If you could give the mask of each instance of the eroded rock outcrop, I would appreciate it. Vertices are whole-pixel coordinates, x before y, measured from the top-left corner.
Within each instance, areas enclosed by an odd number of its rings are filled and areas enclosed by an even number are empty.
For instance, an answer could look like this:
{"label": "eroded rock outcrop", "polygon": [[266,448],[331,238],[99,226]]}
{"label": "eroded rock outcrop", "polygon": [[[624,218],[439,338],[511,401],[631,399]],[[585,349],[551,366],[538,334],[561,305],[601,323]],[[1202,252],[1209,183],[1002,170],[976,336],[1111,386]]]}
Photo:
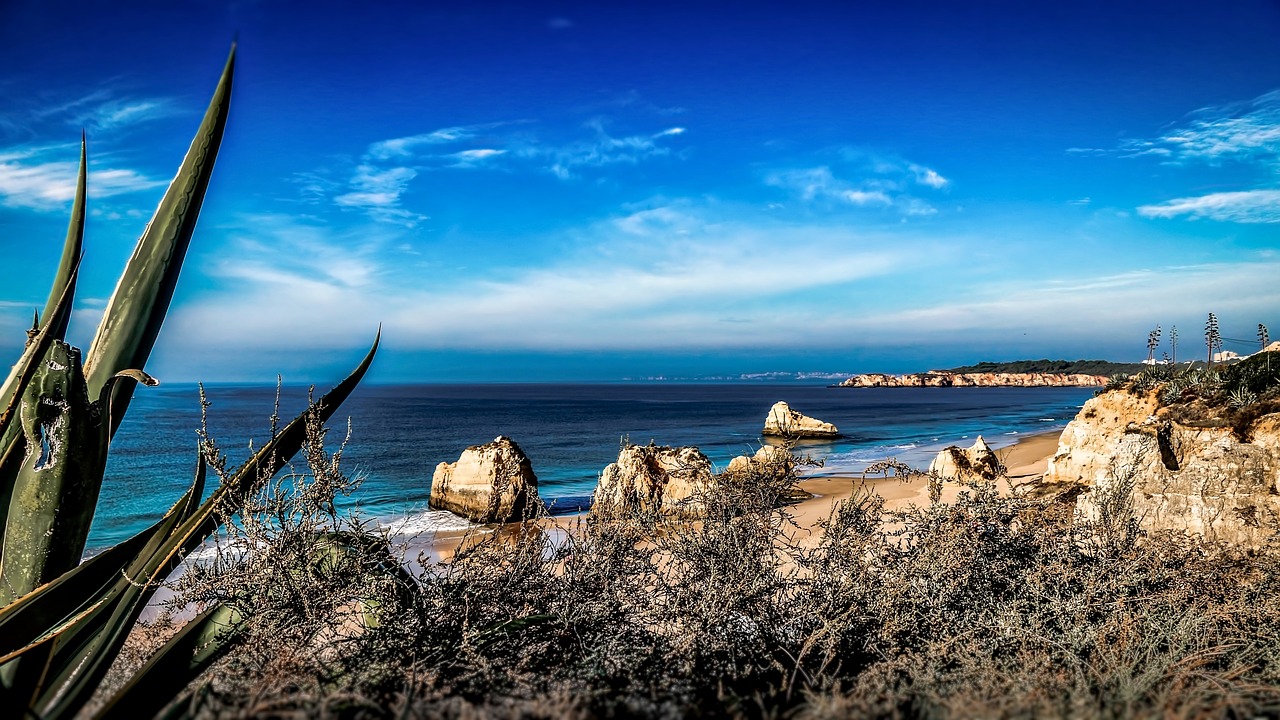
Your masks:
{"label": "eroded rock outcrop", "polygon": [[1157,402],[1157,391],[1137,395],[1118,389],[1089,400],[1062,434],[1057,454],[1049,461],[1044,481],[1055,483],[1077,483],[1089,489],[1077,499],[1077,509],[1086,519],[1099,519],[1101,505],[1122,506],[1131,501],[1134,513],[1144,529],[1184,531],[1254,547],[1264,539],[1263,520],[1280,511],[1280,415],[1265,416],[1252,426],[1248,442],[1243,442],[1227,427],[1195,427],[1177,421]]}
{"label": "eroded rock outcrop", "polygon": [[796,465],[796,460],[786,449],[777,446],[763,445],[751,457],[746,455],[734,457],[724,471],[730,475],[743,475],[755,473],[764,473],[771,477],[779,477],[792,471]]}
{"label": "eroded rock outcrop", "polygon": [[874,373],[855,375],[841,382],[838,387],[868,388],[873,387],[1098,387],[1107,385],[1108,377],[1099,375],[1054,373],[953,373],[937,371],[902,375],[893,375]]}
{"label": "eroded rock outcrop", "polygon": [[771,408],[766,418],[763,430],[763,435],[793,438],[833,438],[841,436],[835,425],[810,417],[790,408],[786,402],[780,401]]}
{"label": "eroded rock outcrop", "polygon": [[513,440],[500,435],[492,442],[467,448],[455,463],[439,463],[433,475],[429,502],[431,507],[449,511],[480,523],[514,522],[534,514],[541,503],[537,490],[537,480],[528,458]]}
{"label": "eroded rock outcrop", "polygon": [[928,470],[937,473],[940,477],[967,482],[991,482],[999,477],[1003,469],[1000,460],[982,436],[978,436],[974,444],[968,449],[952,446],[945,448],[937,454],[930,464]]}
{"label": "eroded rock outcrop", "polygon": [[707,491],[713,481],[712,467],[708,458],[696,447],[674,447],[652,445],[628,445],[622,448],[616,461],[602,470],[593,501],[593,511],[636,511],[683,515],[696,515],[702,510],[697,497]]}

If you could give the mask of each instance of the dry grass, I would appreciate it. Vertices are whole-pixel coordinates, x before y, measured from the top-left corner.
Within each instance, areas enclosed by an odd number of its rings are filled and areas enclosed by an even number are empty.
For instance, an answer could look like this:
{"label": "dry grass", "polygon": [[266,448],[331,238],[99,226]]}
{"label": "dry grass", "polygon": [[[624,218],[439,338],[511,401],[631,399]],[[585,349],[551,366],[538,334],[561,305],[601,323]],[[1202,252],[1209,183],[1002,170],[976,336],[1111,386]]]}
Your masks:
{"label": "dry grass", "polygon": [[[888,514],[879,496],[862,493],[835,508],[818,543],[797,543],[784,505],[794,474],[738,475],[701,499],[709,512],[700,523],[621,515],[587,517],[555,543],[535,522],[488,535],[406,584],[379,538],[356,541],[352,552],[329,556],[315,542],[333,530],[355,534],[322,498],[349,487],[317,426],[308,457],[311,470],[267,491],[233,536],[255,552],[228,555],[183,582],[188,600],[241,602],[252,617],[246,637],[183,700],[194,717],[474,718],[701,717],[717,718],[938,717],[1190,718],[1274,716],[1280,708],[1280,553],[1248,553],[1182,536],[1138,536],[1119,502],[1102,528],[1073,524],[1072,505],[1028,495],[1001,498],[990,486],[973,486],[953,502]],[[350,607],[358,599],[376,608],[377,627],[352,630]]]}

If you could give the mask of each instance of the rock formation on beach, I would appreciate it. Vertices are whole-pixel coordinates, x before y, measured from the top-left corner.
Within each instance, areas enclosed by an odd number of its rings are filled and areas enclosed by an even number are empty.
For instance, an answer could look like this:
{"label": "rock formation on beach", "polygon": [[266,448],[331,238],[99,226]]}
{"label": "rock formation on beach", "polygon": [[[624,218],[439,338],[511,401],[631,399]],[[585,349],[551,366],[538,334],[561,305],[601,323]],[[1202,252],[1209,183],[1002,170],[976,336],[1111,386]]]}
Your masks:
{"label": "rock formation on beach", "polygon": [[839,437],[839,430],[832,424],[810,417],[790,408],[786,402],[780,401],[772,406],[765,420],[763,435],[793,438],[832,438]]}
{"label": "rock formation on beach", "polygon": [[1099,387],[1106,385],[1108,378],[1102,375],[1050,373],[954,373],[941,371],[922,373],[894,375],[875,373],[855,375],[839,383],[838,387],[866,388],[877,387]]}
{"label": "rock formation on beach", "polygon": [[701,511],[696,497],[711,487],[713,476],[710,460],[696,447],[674,447],[652,445],[627,445],[620,450],[617,460],[602,471],[593,501],[593,511],[620,510],[635,510],[665,514],[696,515]]}
{"label": "rock formation on beach", "polygon": [[467,448],[455,463],[440,463],[436,468],[432,480],[429,501],[431,507],[449,511],[479,523],[514,522],[533,515],[541,504],[537,489],[537,480],[528,458],[514,441],[500,435],[492,442]]}
{"label": "rock formation on beach", "polygon": [[972,447],[965,449],[955,446],[948,447],[939,452],[931,462],[928,468],[929,472],[936,472],[940,477],[968,482],[984,481],[989,482],[994,481],[1003,471],[1001,462],[982,436],[978,436]]}
{"label": "rock formation on beach", "polygon": [[1158,401],[1158,390],[1139,393],[1116,389],[1089,400],[1063,432],[1056,455],[1049,461],[1044,481],[1055,483],[1076,483],[1088,489],[1077,499],[1077,509],[1086,519],[1099,519],[1102,507],[1125,507],[1129,502],[1143,529],[1184,531],[1255,547],[1266,537],[1265,520],[1280,511],[1280,414],[1265,415],[1253,425],[1246,443],[1229,427],[1202,427],[1186,424]]}
{"label": "rock formation on beach", "polygon": [[742,475],[752,473],[766,473],[774,477],[779,477],[793,470],[796,465],[795,459],[786,449],[777,446],[763,445],[751,457],[746,455],[734,457],[724,471],[730,475]]}

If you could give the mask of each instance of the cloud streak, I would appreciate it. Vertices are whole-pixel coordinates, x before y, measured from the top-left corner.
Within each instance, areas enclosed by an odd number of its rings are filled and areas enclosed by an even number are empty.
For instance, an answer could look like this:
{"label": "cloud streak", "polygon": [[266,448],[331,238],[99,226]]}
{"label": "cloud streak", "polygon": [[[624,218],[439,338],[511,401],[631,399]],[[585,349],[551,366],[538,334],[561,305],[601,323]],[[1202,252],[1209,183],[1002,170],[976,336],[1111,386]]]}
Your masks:
{"label": "cloud streak", "polygon": [[859,180],[850,180],[837,176],[829,166],[782,170],[769,173],[764,180],[767,185],[788,190],[807,203],[827,203],[835,206],[892,211],[904,216],[924,216],[936,214],[938,209],[926,201],[911,194],[901,177],[910,177],[913,183],[937,190],[947,187],[949,181],[934,170],[911,163],[878,167],[883,172],[891,177],[865,177]]}
{"label": "cloud streak", "polygon": [[[1166,165],[1182,167],[1193,164],[1218,166],[1230,161],[1262,169],[1280,181],[1280,90],[1264,94],[1248,102],[1202,108],[1190,114],[1187,121],[1152,139],[1136,139],[1124,141],[1114,150],[1091,148],[1070,148],[1068,152],[1089,155],[1115,154],[1127,158],[1153,157]],[[1141,206],[1137,210],[1141,216],[1154,219],[1187,218],[1251,224],[1280,222],[1280,193],[1273,182],[1260,187],[1177,198]]]}
{"label": "cloud streak", "polygon": [[296,176],[304,196],[312,203],[327,198],[341,209],[362,211],[375,221],[413,228],[429,217],[404,205],[413,181],[424,172],[458,169],[471,170],[488,168],[512,171],[531,168],[567,181],[577,179],[585,169],[597,169],[612,165],[637,164],[648,159],[673,154],[669,143],[688,132],[685,127],[670,127],[650,133],[616,136],[609,133],[603,119],[595,119],[582,126],[592,132],[589,137],[556,144],[541,141],[527,132],[501,131],[527,122],[501,122],[441,128],[423,133],[369,143],[347,181],[337,184],[320,173],[303,173]]}
{"label": "cloud streak", "polygon": [[[216,272],[237,290],[216,294],[184,307],[175,315],[173,332],[184,343],[256,346],[264,339],[306,346],[342,345],[381,320],[402,345],[424,348],[560,350],[677,347],[723,342],[751,345],[774,341],[759,327],[737,321],[759,305],[785,315],[786,297],[881,276],[905,266],[911,257],[905,246],[890,252],[873,248],[849,231],[815,227],[759,227],[738,222],[711,221],[702,209],[665,205],[611,218],[581,231],[589,238],[577,248],[534,268],[478,264],[474,272],[448,272],[431,263],[412,270],[395,267],[400,262],[370,251],[346,249],[347,237],[334,237],[319,227],[277,228],[263,237],[244,235],[234,255],[252,259],[219,265]],[[415,277],[429,274],[436,283],[402,282],[401,269]],[[354,268],[348,276],[334,276],[334,267]]]}
{"label": "cloud streak", "polygon": [[[0,206],[46,211],[63,209],[74,197],[79,161],[57,160],[51,158],[78,155],[78,146],[66,144],[16,147],[0,150]],[[153,179],[135,170],[120,168],[92,169],[88,186],[90,198],[103,198],[145,190],[164,185],[166,181]]]}
{"label": "cloud streak", "polygon": [[1280,190],[1251,190],[1246,191],[1214,193],[1208,195],[1175,199],[1157,204],[1142,206],[1137,209],[1140,215],[1151,218],[1170,218],[1185,216],[1195,219],[1208,219],[1220,221],[1244,223],[1280,223]]}
{"label": "cloud streak", "polygon": [[1280,89],[1265,94],[1245,103],[1203,108],[1192,113],[1188,122],[1153,139],[1128,140],[1120,144],[1118,151],[1127,157],[1154,156],[1170,163],[1204,162],[1215,163],[1230,159],[1253,163],[1260,162],[1275,166],[1280,159]]}

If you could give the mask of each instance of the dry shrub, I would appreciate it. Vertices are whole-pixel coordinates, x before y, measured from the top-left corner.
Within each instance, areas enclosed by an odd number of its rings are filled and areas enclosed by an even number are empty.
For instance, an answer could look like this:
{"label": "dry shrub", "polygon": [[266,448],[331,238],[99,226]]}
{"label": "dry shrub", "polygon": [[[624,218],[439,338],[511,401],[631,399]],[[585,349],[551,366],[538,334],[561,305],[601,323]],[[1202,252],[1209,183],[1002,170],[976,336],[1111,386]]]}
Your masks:
{"label": "dry shrub", "polygon": [[[796,475],[764,472],[727,478],[700,499],[707,515],[696,523],[622,514],[584,516],[559,540],[533,521],[468,542],[451,561],[426,567],[409,594],[387,569],[385,547],[371,543],[339,573],[305,571],[314,552],[305,541],[338,520],[325,503],[276,504],[270,532],[244,521],[254,552],[193,575],[188,588],[225,601],[251,597],[253,642],[242,642],[205,681],[197,715],[212,717],[491,718],[683,717],[808,718],[835,717],[1253,717],[1280,713],[1280,550],[1250,553],[1179,535],[1130,536],[1122,503],[1113,508],[1112,531],[1072,521],[1071,506],[1051,497],[999,496],[992,485],[974,484],[953,501],[890,514],[881,498],[864,490],[834,508],[817,543],[795,543],[785,501]],[[378,630],[351,637],[321,633],[353,598],[371,593],[383,603]],[[332,456],[319,467],[340,475]]]}

